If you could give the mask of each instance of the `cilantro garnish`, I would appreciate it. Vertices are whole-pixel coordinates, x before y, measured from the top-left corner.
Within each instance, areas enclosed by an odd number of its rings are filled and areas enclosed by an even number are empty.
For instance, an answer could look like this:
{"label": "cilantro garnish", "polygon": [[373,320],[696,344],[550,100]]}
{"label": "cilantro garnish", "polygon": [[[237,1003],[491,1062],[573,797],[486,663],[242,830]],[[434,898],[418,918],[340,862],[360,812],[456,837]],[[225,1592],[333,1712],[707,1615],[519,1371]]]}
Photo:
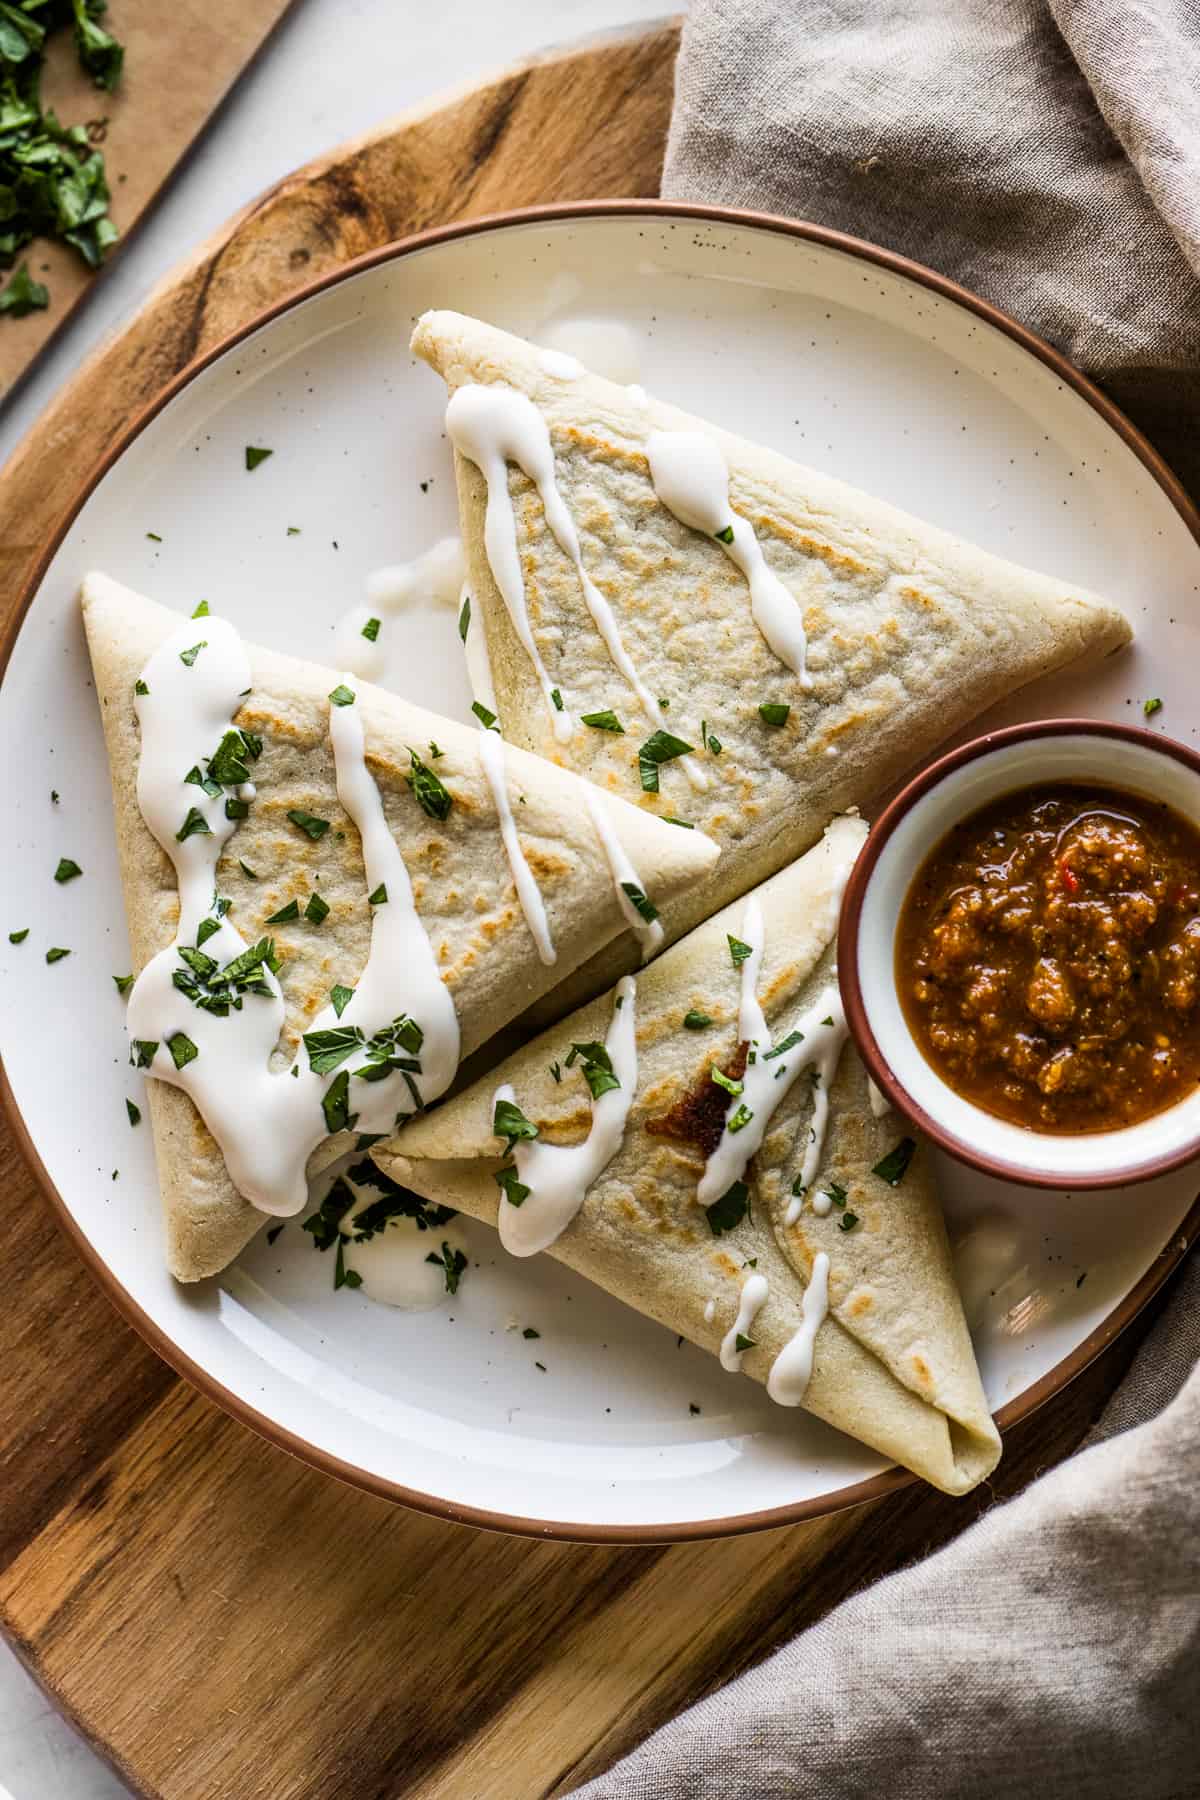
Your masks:
{"label": "cilantro garnish", "polygon": [[[18,945],[24,942],[28,936],[30,928],[23,928],[9,933],[9,942],[14,945]],[[119,978],[113,978],[118,980],[119,986]],[[120,991],[124,992],[123,987]]]}
{"label": "cilantro garnish", "polygon": [[185,666],[192,667],[200,651],[207,646],[207,640],[202,640],[185,651],[179,653],[180,660]]}
{"label": "cilantro garnish", "polygon": [[333,1136],[341,1131],[353,1129],[358,1115],[349,1111],[349,1072],[343,1069],[334,1079],[322,1099],[322,1108],[328,1133]]}
{"label": "cilantro garnish", "polygon": [[46,951],[45,960],[47,964],[54,964],[72,954],[68,948],[56,947],[52,947]]}
{"label": "cilantro garnish", "polygon": [[322,1075],[333,1073],[366,1041],[359,1026],[333,1027],[304,1034],[302,1041],[309,1057],[310,1070],[315,1074]]}
{"label": "cilantro garnish", "polygon": [[142,1116],[140,1110],[132,1100],[126,1098],[125,1103],[130,1126],[135,1127],[139,1124]]}
{"label": "cilantro garnish", "polygon": [[844,1232],[852,1232],[859,1223],[858,1216],[851,1211],[846,1211],[839,1220],[839,1229]]}
{"label": "cilantro garnish", "polygon": [[510,1152],[516,1142],[534,1140],[538,1135],[538,1127],[528,1120],[519,1107],[513,1102],[501,1099],[496,1101],[493,1119],[493,1130],[495,1135],[505,1140]]}
{"label": "cilantro garnish", "polygon": [[315,925],[320,925],[328,915],[330,910],[328,903],[318,894],[312,893],[309,897],[304,913],[305,918]]}
{"label": "cilantro garnish", "polygon": [[595,1040],[582,1043],[573,1043],[570,1052],[565,1060],[566,1067],[572,1068],[578,1060],[594,1100],[598,1100],[603,1093],[620,1088],[621,1084],[613,1069],[610,1055],[605,1045]]}
{"label": "cilantro garnish", "polygon": [[410,747],[411,769],[405,776],[416,798],[427,815],[440,821],[446,821],[452,806],[452,797],[437,775]]}
{"label": "cilantro garnish", "polygon": [[753,953],[753,948],[731,934],[727,934],[727,940],[732,960],[735,967],[741,966]]}
{"label": "cilantro garnish", "polygon": [[793,1030],[777,1045],[763,1053],[763,1060],[770,1060],[778,1057],[786,1053],[802,1041],[804,1034],[798,1030]]}
{"label": "cilantro garnish", "polygon": [[475,700],[471,706],[471,711],[484,727],[486,729],[498,728],[497,721],[497,715],[481,702]]}
{"label": "cilantro garnish", "polygon": [[873,1166],[872,1172],[894,1187],[902,1180],[911,1162],[916,1150],[915,1140],[910,1137],[903,1137],[897,1145]]}
{"label": "cilantro garnish", "polygon": [[177,1071],[181,1069],[198,1057],[199,1049],[184,1032],[177,1032],[165,1041]]}
{"label": "cilantro garnish", "polygon": [[442,1268],[444,1273],[446,1291],[453,1296],[458,1290],[460,1279],[467,1266],[467,1256],[460,1250],[452,1251],[448,1243],[443,1241],[441,1245],[441,1255],[430,1253],[425,1258],[426,1262]]}
{"label": "cilantro garnish", "polygon": [[648,898],[642,889],[632,882],[622,881],[619,885],[638,914],[647,924],[652,923],[659,918],[658,910]]}
{"label": "cilantro garnish", "polygon": [[269,448],[246,445],[245,450],[245,467],[247,471],[252,471],[273,454],[273,450]]}
{"label": "cilantro garnish", "polygon": [[276,924],[295,921],[300,917],[298,901],[293,898],[284,906],[268,917],[265,922],[269,924]]}
{"label": "cilantro garnish", "polygon": [[564,710],[564,704],[559,687],[552,688],[550,697],[555,710],[561,712]]}
{"label": "cilantro garnish", "polygon": [[715,1064],[710,1066],[710,1077],[713,1083],[722,1088],[732,1096],[736,1097],[741,1095],[745,1089],[742,1081],[728,1076]]}
{"label": "cilantro garnish", "polygon": [[239,858],[239,866],[245,876],[252,881],[257,881],[257,874],[244,860]]}
{"label": "cilantro garnish", "polygon": [[531,1191],[530,1187],[520,1181],[515,1166],[507,1165],[495,1172],[494,1178],[510,1205],[519,1208]]}
{"label": "cilantro garnish", "polygon": [[388,903],[388,896],[386,884],[382,883],[368,896],[368,904],[375,906]]}
{"label": "cilantro garnish", "polygon": [[581,715],[581,722],[585,725],[597,730],[624,735],[624,728],[611,708],[601,711]]}
{"label": "cilantro garnish", "polygon": [[377,641],[382,621],[377,617],[370,617],[362,627],[361,636],[371,642]]}
{"label": "cilantro garnish", "polygon": [[741,1333],[737,1333],[735,1337],[735,1348],[738,1353],[742,1353],[756,1346],[757,1341]]}
{"label": "cilantro garnish", "polygon": [[193,619],[210,616],[210,608],[207,599],[203,599],[198,602],[191,616]]}
{"label": "cilantro garnish", "polygon": [[140,678],[135,681],[134,688],[134,692],[136,696],[148,696],[150,692],[148,685],[143,679]]}
{"label": "cilantro garnish", "polygon": [[341,707],[353,704],[356,697],[354,691],[350,690],[345,684],[339,683],[330,693],[328,697],[332,704]]}
{"label": "cilantro garnish", "polygon": [[659,770],[662,764],[691,753],[694,746],[660,728],[638,750],[639,772],[643,791],[659,792]]}
{"label": "cilantro garnish", "polygon": [[727,1122],[727,1128],[730,1133],[737,1133],[752,1121],[754,1113],[742,1102]]}
{"label": "cilantro garnish", "polygon": [[287,818],[306,834],[313,841],[318,841],[330,830],[330,821],[319,818],[302,809],[290,809],[287,813]]}
{"label": "cilantro garnish", "polygon": [[745,1182],[735,1181],[720,1198],[705,1209],[706,1215],[713,1235],[718,1236],[733,1231],[747,1215],[749,1208],[749,1191]]}
{"label": "cilantro garnish", "polygon": [[732,523],[720,530],[714,533],[714,537],[723,544],[730,545],[734,542],[734,529]]}
{"label": "cilantro garnish", "polygon": [[144,1069],[151,1066],[158,1047],[158,1041],[142,1040],[134,1039],[131,1044],[130,1055],[130,1065],[137,1068]]}
{"label": "cilantro garnish", "polygon": [[35,281],[30,274],[28,263],[24,261],[0,294],[0,312],[16,318],[23,317],[33,311],[46,309],[49,304],[49,290],[46,285]]}
{"label": "cilantro garnish", "polygon": [[791,709],[790,704],[768,702],[760,704],[758,709],[761,717],[766,724],[775,727],[782,727],[787,722]]}
{"label": "cilantro garnish", "polygon": [[1145,717],[1149,718],[1153,716],[1163,708],[1163,702],[1161,698],[1155,697],[1146,699],[1143,704],[1143,712]]}
{"label": "cilantro garnish", "polygon": [[471,603],[469,594],[464,596],[458,619],[458,630],[461,641],[465,644],[469,630],[471,615]]}
{"label": "cilantro garnish", "polygon": [[713,1023],[712,1016],[692,1007],[684,1016],[682,1023],[685,1028],[691,1030],[698,1030],[705,1029]]}
{"label": "cilantro garnish", "polygon": [[330,997],[336,1016],[340,1018],[349,1002],[353,997],[355,989],[341,985],[335,985],[330,992]]}

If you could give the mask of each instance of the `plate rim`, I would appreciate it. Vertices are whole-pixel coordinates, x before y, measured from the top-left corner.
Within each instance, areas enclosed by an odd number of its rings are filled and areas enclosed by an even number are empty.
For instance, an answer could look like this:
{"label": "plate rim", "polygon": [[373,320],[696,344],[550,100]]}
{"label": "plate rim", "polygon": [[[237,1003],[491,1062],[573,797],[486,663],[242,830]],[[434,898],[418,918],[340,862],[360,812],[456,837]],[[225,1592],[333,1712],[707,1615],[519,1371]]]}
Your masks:
{"label": "plate rim", "polygon": [[[361,273],[434,246],[518,226],[637,216],[743,227],[818,245],[894,273],[978,316],[1040,361],[1090,405],[1142,463],[1200,547],[1200,513],[1160,453],[1116,405],[1051,344],[967,287],[895,251],[808,220],[792,219],[764,211],[648,198],[575,201],[508,209],[426,229],[369,250],[297,288],[222,337],[178,371],[112,442],[67,502],[21,587],[0,635],[0,687],[25,618],[63,541],[99,483],[161,411],[215,362],[273,320]],[[549,1521],[451,1502],[345,1461],[293,1432],[242,1399],[180,1347],[133,1298],[78,1224],[41,1159],[0,1060],[0,1109],[56,1223],[116,1311],[168,1366],[226,1414],[307,1466],[364,1492],[444,1520],[523,1537],[613,1546],[681,1543],[732,1536],[807,1522],[879,1499],[915,1484],[918,1478],[900,1465],[828,1493],[768,1509],[718,1518],[635,1525]],[[1002,1434],[1061,1392],[1125,1330],[1177,1268],[1200,1229],[1200,1192],[1167,1244],[1121,1301],[1075,1349],[993,1416]]]}

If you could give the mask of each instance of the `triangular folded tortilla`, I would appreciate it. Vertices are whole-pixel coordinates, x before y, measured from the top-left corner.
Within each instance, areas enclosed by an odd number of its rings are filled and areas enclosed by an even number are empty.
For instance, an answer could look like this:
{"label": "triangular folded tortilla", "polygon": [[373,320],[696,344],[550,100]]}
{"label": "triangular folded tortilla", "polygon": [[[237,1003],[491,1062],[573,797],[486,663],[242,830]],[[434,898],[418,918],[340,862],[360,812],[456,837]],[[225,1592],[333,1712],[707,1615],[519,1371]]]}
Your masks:
{"label": "triangular folded tortilla", "polygon": [[[505,736],[656,812],[692,819],[727,851],[706,882],[697,883],[664,916],[668,941],[809,848],[835,813],[875,803],[886,786],[948,735],[1016,688],[1078,659],[1111,653],[1129,641],[1130,627],[1117,608],[1080,587],[1010,564],[828,476],[703,422],[655,398],[584,372],[580,365],[472,318],[437,310],[419,320],[411,344],[452,390],[447,422],[456,450],[457,481],[474,619],[483,623]],[[627,676],[629,668],[664,711],[658,722],[697,754],[658,765],[659,792],[644,792],[638,754],[656,725]],[[524,396],[525,417],[467,419],[458,391],[483,386]],[[628,667],[623,674],[596,621],[596,599],[610,607]],[[679,517],[680,492],[715,508],[699,530]],[[528,614],[529,640],[523,644],[509,612],[514,587]],[[804,679],[787,661],[801,624],[807,639]],[[625,727],[623,736],[579,722],[609,712]],[[575,725],[568,734],[546,697],[557,689]],[[695,493],[699,463],[716,466]],[[514,520],[516,561],[504,560]],[[590,611],[581,569],[594,586]],[[573,525],[580,561],[568,554]],[[697,792],[688,771],[709,783]]]}
{"label": "triangular folded tortilla", "polygon": [[[464,1057],[572,967],[627,928],[630,914],[576,777],[505,745],[504,772],[521,848],[542,898],[557,960],[549,966],[541,958],[518,898],[476,732],[356,680],[370,770],[411,878],[417,910],[455,1004]],[[355,985],[367,956],[372,928],[359,836],[338,802],[328,728],[335,671],[247,645],[253,684],[236,722],[264,740],[254,774],[259,796],[226,845],[218,871],[219,891],[233,900],[231,919],[248,940],[271,934],[284,958],[285,1029],[274,1063],[285,1069],[302,1033],[337,984]],[[143,820],[137,797],[139,731],[133,703],[134,684],[150,656],[181,624],[180,616],[100,575],[87,577],[81,601],[110,760],[118,846],[136,974],[173,937],[179,912],[175,871]],[[168,1265],[180,1280],[198,1279],[225,1267],[264,1222],[264,1214],[241,1198],[226,1170],[220,1150],[185,1093],[154,1079],[147,1084],[165,1210]],[[608,802],[603,812],[649,897],[667,898],[700,877],[718,853],[704,836],[655,821],[632,807]],[[440,752],[436,767],[455,804],[440,824],[420,809],[406,780],[412,746],[428,758],[432,740]],[[287,819],[292,808],[332,822],[317,843]],[[330,911],[315,925],[303,912],[310,894],[318,894]],[[293,922],[267,923],[294,900],[302,915]]]}
{"label": "triangular folded tortilla", "polygon": [[[828,1314],[816,1330],[811,1378],[801,1404],[952,1494],[964,1492],[986,1476],[999,1458],[999,1440],[985,1401],[955,1282],[925,1147],[918,1146],[894,1187],[875,1168],[896,1173],[904,1164],[907,1128],[895,1114],[873,1115],[865,1070],[851,1046],[842,1050],[827,1083],[829,1112],[815,1173],[792,1226],[786,1223],[819,1097],[801,1046],[775,1056],[768,1067],[797,1065],[746,1178],[751,1210],[717,1236],[697,1190],[706,1154],[693,1139],[699,1114],[721,1118],[738,1104],[713,1084],[710,1068],[737,1072],[741,977],[728,938],[739,939],[751,900],[761,906],[763,958],[754,984],[774,1045],[784,1044],[807,1007],[823,1012],[833,970],[833,940],[844,871],[866,833],[860,820],[843,817],[804,858],[686,936],[635,977],[636,1089],[619,1147],[549,1252],[630,1305],[714,1353],[733,1332],[750,1275],[766,1280],[767,1298],[743,1334],[754,1342],[740,1360],[745,1372],[768,1383],[775,1360],[802,1327],[805,1295],[819,1252],[828,1256]],[[590,1130],[592,1103],[578,1064],[566,1066],[572,1044],[602,1044],[615,1014],[610,992],[546,1032],[476,1085],[411,1124],[372,1154],[388,1176],[426,1197],[495,1223],[504,1152],[492,1130],[496,1091],[504,1083],[545,1144],[578,1144]]]}

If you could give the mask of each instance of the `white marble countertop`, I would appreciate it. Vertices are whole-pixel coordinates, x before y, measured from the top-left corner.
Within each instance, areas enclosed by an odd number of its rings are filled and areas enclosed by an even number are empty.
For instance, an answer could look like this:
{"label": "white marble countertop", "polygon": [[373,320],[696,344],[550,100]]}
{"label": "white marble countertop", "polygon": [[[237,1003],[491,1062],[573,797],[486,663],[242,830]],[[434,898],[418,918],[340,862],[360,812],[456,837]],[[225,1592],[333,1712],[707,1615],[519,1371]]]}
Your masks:
{"label": "white marble countertop", "polygon": [[[298,0],[296,7],[158,209],[12,401],[0,411],[0,459],[5,462],[27,429],[89,349],[134,312],[151,286],[179,259],[256,193],[315,155],[392,117],[418,100],[469,81],[538,49],[675,10],[661,0],[444,0],[427,10],[393,0]],[[0,1800],[112,1800],[128,1791],[54,1711],[8,1649],[0,1642]],[[120,34],[122,0],[111,0],[111,27]]]}

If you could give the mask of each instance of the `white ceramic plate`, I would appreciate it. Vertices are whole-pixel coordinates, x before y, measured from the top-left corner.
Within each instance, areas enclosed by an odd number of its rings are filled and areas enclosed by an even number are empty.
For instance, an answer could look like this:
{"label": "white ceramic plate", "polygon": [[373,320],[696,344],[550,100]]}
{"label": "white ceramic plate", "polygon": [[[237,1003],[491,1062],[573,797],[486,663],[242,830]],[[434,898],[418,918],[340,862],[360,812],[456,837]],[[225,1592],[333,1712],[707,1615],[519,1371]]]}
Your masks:
{"label": "white ceramic plate", "polygon": [[[473,1264],[457,1298],[436,1313],[402,1315],[331,1288],[331,1265],[292,1224],[272,1248],[261,1238],[226,1277],[188,1292],[165,1276],[150,1132],[128,1128],[124,1099],[142,1097],[124,1050],[122,1006],[109,977],[129,968],[103,743],[73,596],[91,566],[188,611],[205,596],[253,639],[328,661],[339,614],[362,597],[368,572],[414,554],[457,526],[440,382],[406,351],[411,324],[424,308],[446,304],[539,338],[560,321],[602,317],[628,326],[649,388],[1016,559],[1100,589],[1126,605],[1139,633],[1137,647],[1100,671],[1030,688],[988,723],[1069,711],[1128,720],[1146,695],[1162,696],[1161,729],[1195,737],[1200,549],[1159,476],[1060,367],[922,273],[782,224],[635,206],[500,222],[403,246],[281,311],[195,372],[117,453],[62,539],[35,593],[0,691],[0,833],[7,850],[0,955],[5,997],[0,1040],[14,1103],[73,1233],[126,1312],[174,1362],[238,1415],[347,1478],[460,1518],[585,1538],[666,1538],[745,1529],[843,1505],[884,1468],[874,1454],[765,1396],[552,1263],[506,1260],[489,1230],[467,1223]],[[1012,1415],[1056,1388],[1147,1295],[1176,1250],[1197,1182],[1187,1170],[1127,1193],[1060,1195],[1014,1189],[944,1163],[941,1187],[954,1234],[968,1238],[965,1286],[989,1400]],[[423,703],[462,715],[469,699],[451,614],[410,617],[402,690]],[[85,877],[60,888],[51,878],[60,854],[80,861]],[[245,445],[272,446],[272,459],[246,474]],[[47,945],[73,952],[48,968]]]}

